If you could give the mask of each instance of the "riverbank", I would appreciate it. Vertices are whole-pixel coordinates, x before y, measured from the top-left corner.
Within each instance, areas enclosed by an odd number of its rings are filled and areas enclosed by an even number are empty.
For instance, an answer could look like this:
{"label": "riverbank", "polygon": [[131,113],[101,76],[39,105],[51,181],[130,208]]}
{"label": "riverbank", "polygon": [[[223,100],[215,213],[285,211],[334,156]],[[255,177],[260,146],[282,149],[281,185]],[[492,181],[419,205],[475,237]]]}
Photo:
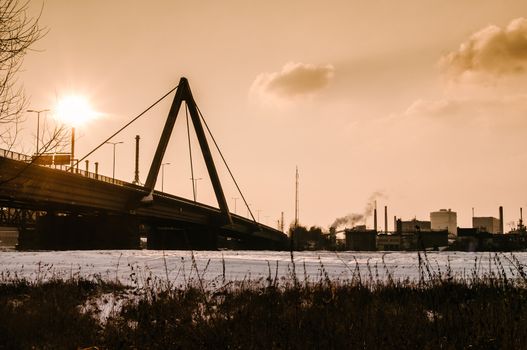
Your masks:
{"label": "riverbank", "polygon": [[501,257],[496,254],[491,262],[495,268],[485,274],[478,271],[478,262],[464,275],[455,275],[448,269],[437,271],[424,254],[419,254],[418,280],[379,277],[377,269],[370,265],[369,272],[363,273],[357,266],[349,265],[350,279],[331,279],[321,262],[318,279],[304,278],[302,264],[292,264],[288,276],[279,277],[271,263],[266,278],[229,281],[224,271],[211,280],[202,279],[204,269],[199,268],[195,260],[191,259],[185,285],[176,287],[173,280],[137,274],[130,269],[132,283],[125,285],[113,278],[89,277],[51,278],[29,281],[25,279],[3,277],[0,290],[0,348],[67,349],[94,346],[104,349],[131,348],[165,349],[170,348],[234,348],[255,349],[358,348],[373,349],[384,348],[397,349],[420,348],[424,349],[453,348],[517,349],[526,347],[524,336],[527,332],[527,276],[523,264],[513,258],[513,273],[507,271]]}

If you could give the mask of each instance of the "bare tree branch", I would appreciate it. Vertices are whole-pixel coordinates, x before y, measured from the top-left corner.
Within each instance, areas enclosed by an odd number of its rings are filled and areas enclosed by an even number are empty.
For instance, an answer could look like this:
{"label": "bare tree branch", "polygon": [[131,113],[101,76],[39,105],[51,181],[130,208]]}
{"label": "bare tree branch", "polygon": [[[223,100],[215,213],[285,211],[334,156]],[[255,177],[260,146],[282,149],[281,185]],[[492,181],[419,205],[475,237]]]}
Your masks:
{"label": "bare tree branch", "polygon": [[66,144],[67,136],[69,132],[68,128],[62,126],[56,127],[53,131],[49,133],[48,142],[47,140],[39,151],[39,153],[32,157],[30,161],[14,175],[10,178],[0,181],[0,186],[14,180],[25,172],[28,168],[37,164],[41,156],[51,152],[56,152],[59,150],[63,150]]}
{"label": "bare tree branch", "polygon": [[27,13],[29,1],[22,2],[18,0],[1,0],[0,3],[0,144],[6,148],[10,149],[15,142],[19,131],[19,125],[22,121],[23,113],[27,106],[27,100],[24,94],[22,86],[17,83],[16,75],[20,69],[25,55],[30,48],[34,43],[45,35],[46,31],[38,26],[38,22],[40,14],[35,18],[29,17]]}

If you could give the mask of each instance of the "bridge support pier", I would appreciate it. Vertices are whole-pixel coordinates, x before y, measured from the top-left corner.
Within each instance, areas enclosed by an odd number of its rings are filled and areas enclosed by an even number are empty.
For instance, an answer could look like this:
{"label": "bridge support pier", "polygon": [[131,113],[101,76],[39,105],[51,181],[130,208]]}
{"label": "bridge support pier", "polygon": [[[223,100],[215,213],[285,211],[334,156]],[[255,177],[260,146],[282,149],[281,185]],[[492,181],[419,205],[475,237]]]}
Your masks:
{"label": "bridge support pier", "polygon": [[139,222],[132,216],[102,215],[87,216],[67,215],[58,215],[48,214],[44,216],[38,217],[34,228],[27,228],[21,230],[19,238],[19,249],[65,250],[76,249],[82,250],[97,249],[137,249],[140,247],[139,230]]}
{"label": "bridge support pier", "polygon": [[147,240],[147,249],[191,250],[218,250],[218,233],[216,229],[212,228],[177,228],[169,226],[154,226],[149,229]]}

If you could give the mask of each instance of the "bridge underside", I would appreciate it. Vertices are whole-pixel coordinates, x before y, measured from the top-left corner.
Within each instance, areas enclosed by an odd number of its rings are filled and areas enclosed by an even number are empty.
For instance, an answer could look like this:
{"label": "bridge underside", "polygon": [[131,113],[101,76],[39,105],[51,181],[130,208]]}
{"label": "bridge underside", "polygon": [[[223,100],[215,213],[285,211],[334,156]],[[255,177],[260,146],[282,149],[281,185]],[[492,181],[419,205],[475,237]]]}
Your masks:
{"label": "bridge underside", "polygon": [[276,250],[283,249],[283,244],[260,237],[234,233],[228,230],[213,226],[205,226],[167,220],[145,220],[133,215],[111,215],[103,214],[97,215],[55,214],[50,213],[37,217],[35,224],[20,225],[18,247],[22,250],[78,250],[101,249],[138,249],[145,246],[141,244],[141,238],[146,239],[146,249],[203,250],[216,250],[221,248],[232,249]]}

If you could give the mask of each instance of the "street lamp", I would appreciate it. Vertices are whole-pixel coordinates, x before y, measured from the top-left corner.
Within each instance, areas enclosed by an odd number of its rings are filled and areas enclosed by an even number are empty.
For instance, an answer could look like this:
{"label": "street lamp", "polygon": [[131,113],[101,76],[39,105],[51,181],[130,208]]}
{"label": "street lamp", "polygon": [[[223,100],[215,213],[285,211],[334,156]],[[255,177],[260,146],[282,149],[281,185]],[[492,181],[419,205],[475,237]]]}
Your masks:
{"label": "street lamp", "polygon": [[161,180],[162,180],[161,183],[161,189],[163,193],[164,191],[164,166],[166,165],[170,165],[170,164],[168,161],[167,163],[162,163],[161,166],[162,177]]}
{"label": "street lamp", "polygon": [[234,209],[236,215],[237,213],[236,207],[237,200],[240,198],[234,197],[231,198],[234,200]]}
{"label": "street lamp", "polygon": [[39,150],[39,127],[40,121],[39,123],[40,117],[40,113],[51,111],[49,109],[37,110],[30,109],[26,111],[30,113],[37,113],[37,126],[36,145],[36,153],[38,156]]}
{"label": "street lamp", "polygon": [[194,199],[195,203],[197,200],[197,181],[202,180],[202,178],[190,178],[192,182],[193,187]]}
{"label": "street lamp", "polygon": [[115,163],[116,149],[116,145],[125,143],[123,142],[106,142],[104,143],[113,145],[113,168],[112,177],[112,181],[115,182]]}

